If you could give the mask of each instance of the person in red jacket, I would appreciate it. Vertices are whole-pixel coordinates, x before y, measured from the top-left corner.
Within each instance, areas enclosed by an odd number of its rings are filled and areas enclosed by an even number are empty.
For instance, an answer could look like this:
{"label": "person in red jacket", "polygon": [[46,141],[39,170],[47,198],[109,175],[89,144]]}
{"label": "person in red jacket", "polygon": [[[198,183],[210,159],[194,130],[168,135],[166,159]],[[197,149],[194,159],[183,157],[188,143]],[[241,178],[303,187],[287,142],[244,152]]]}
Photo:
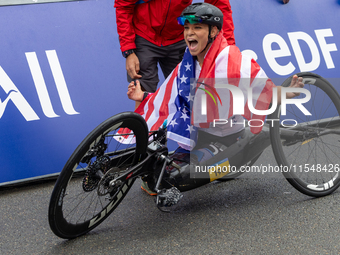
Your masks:
{"label": "person in red jacket", "polygon": [[[126,66],[129,84],[134,78],[139,80],[144,91],[155,92],[159,81],[157,64],[159,63],[165,78],[166,78],[182,59],[186,45],[183,36],[183,27],[179,25],[176,18],[181,14],[182,10],[191,4],[192,0],[115,0],[117,26],[122,54],[126,59]],[[235,44],[234,33],[233,34],[234,26],[232,18],[232,13],[229,0],[207,0],[204,2],[212,4],[219,8],[224,13],[223,35],[231,45]]]}

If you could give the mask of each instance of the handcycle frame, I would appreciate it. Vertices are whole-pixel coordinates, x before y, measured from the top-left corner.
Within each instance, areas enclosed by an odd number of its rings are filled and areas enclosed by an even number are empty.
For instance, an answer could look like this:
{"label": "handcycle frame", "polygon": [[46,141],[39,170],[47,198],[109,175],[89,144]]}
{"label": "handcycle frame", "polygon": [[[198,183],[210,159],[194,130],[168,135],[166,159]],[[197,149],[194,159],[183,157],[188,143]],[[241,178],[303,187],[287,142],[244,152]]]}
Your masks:
{"label": "handcycle frame", "polygon": [[[269,124],[264,124],[262,131],[258,134],[252,134],[247,127],[243,136],[235,143],[229,147],[223,152],[212,158],[204,163],[205,166],[211,166],[218,162],[227,159],[230,165],[237,169],[248,165],[252,165],[266,148],[271,145],[272,137],[270,130],[278,125],[273,123]],[[145,153],[146,157],[129,170],[123,175],[112,181],[114,184],[117,180],[122,181],[128,177],[131,178],[141,177],[152,174],[156,172],[149,163],[155,159],[162,162],[160,171],[157,179],[154,184],[154,189],[158,194],[162,193],[161,184],[165,172],[166,166],[171,165],[181,171],[181,167],[175,164],[168,156],[168,152],[166,146],[160,142],[158,138],[159,134],[163,136],[166,131],[165,128],[161,128],[153,133],[153,142],[149,144]],[[332,128],[334,126],[339,126],[340,122],[340,117],[335,118],[311,121],[307,123],[300,123],[297,127],[285,128],[279,128],[279,132],[283,146],[290,146],[301,142],[308,141],[330,134],[340,135],[340,131]],[[185,177],[181,176],[180,181],[176,180],[172,181],[168,178],[169,185],[175,187],[181,192],[196,188],[214,180],[221,178],[228,179],[228,172],[219,173],[220,177],[215,170],[215,177],[212,177],[208,170],[204,176],[201,172],[199,178],[192,168],[184,173]],[[280,114],[280,107],[278,107],[275,112],[268,117],[269,120],[276,119]],[[320,76],[310,73],[301,73],[297,75],[308,75],[311,77],[321,78]],[[308,195],[319,196],[325,195],[323,194],[306,192],[299,190]],[[291,77],[284,82],[283,86],[289,86]],[[293,177],[288,174],[284,174],[287,179]],[[158,198],[156,202],[158,204],[160,200]],[[234,178],[234,174],[229,178]],[[332,86],[328,83],[327,86]],[[242,173],[241,171],[237,176]],[[334,92],[338,95],[334,89]]]}
{"label": "handcycle frame", "polygon": [[[165,127],[161,127],[158,131],[151,132],[151,142],[148,136],[148,130],[144,119],[138,114],[129,112],[116,115],[103,122],[88,135],[73,153],[59,176],[52,194],[49,209],[49,221],[51,228],[55,234],[63,238],[73,238],[86,233],[101,223],[117,207],[133,184],[134,180],[140,177],[152,184],[158,195],[156,201],[158,207],[170,206],[178,202],[181,197],[181,192],[196,188],[217,179],[234,178],[239,173],[229,173],[224,176],[212,176],[208,173],[199,176],[190,168],[192,164],[187,164],[186,169],[174,162],[165,144]],[[306,162],[311,161],[313,156],[320,150],[325,149],[322,155],[315,155],[315,161],[330,163],[340,163],[340,149],[338,137],[340,133],[340,96],[331,84],[321,77],[311,73],[300,73],[296,75],[306,78],[306,84],[311,84],[311,89],[317,88],[313,93],[319,96],[324,92],[326,96],[322,100],[326,102],[330,101],[325,111],[320,111],[321,119],[309,120],[295,127],[281,127],[279,122],[264,125],[262,131],[254,136],[247,128],[239,140],[220,153],[205,162],[209,166],[228,158],[229,164],[238,169],[243,166],[253,164],[266,147],[272,145],[274,156],[279,166],[286,166],[297,163],[300,159],[294,156],[294,152],[306,158]],[[307,195],[316,197],[328,195],[338,188],[340,184],[339,172],[325,173],[325,178],[318,179],[320,173],[316,172],[316,178],[310,181],[310,176],[289,171],[282,174],[294,188]],[[127,135],[113,132],[120,128],[131,128],[136,138],[136,146],[127,149],[110,152],[105,152],[108,146],[104,142],[107,135],[111,138]],[[275,111],[268,119],[280,119],[280,106]],[[335,115],[330,118],[323,118],[328,110],[334,106]],[[84,176],[80,183],[78,179],[71,183],[71,178],[77,172]],[[91,196],[88,207],[93,206],[93,215],[90,209],[86,209],[86,199]],[[167,165],[177,169],[173,174],[166,171]],[[289,86],[291,78],[290,76],[281,86]],[[87,166],[79,172],[77,166],[83,163]],[[95,197],[100,201],[94,203]],[[108,202],[101,201],[105,197]],[[75,212],[79,212],[79,220]],[[67,193],[75,192],[74,196]],[[303,151],[302,144],[307,150]],[[315,109],[313,114],[318,113]]]}
{"label": "handcycle frame", "polygon": [[[158,177],[157,177],[154,189],[158,194],[162,194],[161,184],[167,166],[171,165],[180,171],[180,167],[168,157],[168,148],[159,141],[159,134],[164,134],[165,128],[161,128],[157,131],[152,132],[151,136],[155,137],[148,145],[144,158],[116,179],[112,180],[110,185],[114,185],[119,182],[123,182],[131,178],[132,179],[149,175],[158,172]],[[208,161],[206,165],[212,165],[216,162],[228,158],[230,165],[239,169],[242,167],[249,165],[252,160],[258,157],[265,149],[271,145],[269,124],[264,124],[262,131],[258,134],[252,134],[248,128],[246,128],[243,137],[231,146],[225,151]],[[199,178],[195,178],[195,173],[193,173],[191,168],[190,178],[185,180],[181,183],[176,181],[169,184],[175,187],[181,192],[190,190],[206,184],[222,177],[228,178],[228,172],[224,172],[222,176],[214,178],[212,178],[208,171],[203,178],[202,174]],[[306,135],[302,130],[291,128],[293,129],[281,129],[281,136],[289,142],[289,144],[293,144],[331,133],[340,134],[340,130],[327,130],[321,133],[314,132],[308,135]],[[162,169],[159,171],[155,170],[152,166],[155,160],[162,163],[156,165]],[[121,158],[111,160],[114,166],[115,164],[114,160],[121,160]],[[160,200],[158,198],[155,204],[159,205]],[[107,156],[115,156],[112,154],[107,154]],[[121,152],[117,151],[115,155],[119,154]],[[128,155],[127,151],[123,152]],[[337,122],[340,120],[336,120],[333,122]],[[216,176],[219,172],[215,172]],[[133,153],[132,148],[130,153]]]}
{"label": "handcycle frame", "polygon": [[[229,164],[237,169],[248,164],[253,164],[252,160],[256,160],[267,147],[271,145],[271,139],[270,128],[273,128],[279,124],[269,124],[264,124],[262,131],[258,134],[252,134],[248,128],[246,128],[244,136],[225,151],[217,156],[204,163],[207,165],[214,165],[215,163],[227,158],[229,159]],[[308,141],[329,134],[335,134],[340,135],[340,130],[332,129],[333,126],[340,126],[340,118],[326,119],[322,121],[317,120],[306,123],[300,123],[299,126],[290,128],[279,128],[283,146],[290,146],[300,142]],[[156,158],[164,160],[164,163],[155,187],[155,189],[158,193],[162,190],[159,189],[162,177],[163,177],[166,165],[175,164],[168,158],[164,156],[168,154],[166,147],[160,143],[157,139],[153,139],[153,143],[158,143],[152,147],[154,148],[147,147],[146,154],[146,158],[124,174],[124,175],[118,178],[123,180],[127,175],[131,178],[145,175],[151,167],[145,164],[152,158]],[[203,178],[195,179],[195,176],[192,172],[190,175],[192,182],[178,183],[171,183],[171,185],[176,187],[181,191],[185,191],[196,188],[211,181],[227,175],[228,173],[212,179],[208,174]],[[275,112],[268,117],[268,119],[275,119],[280,113],[280,107],[278,107]],[[321,77],[312,73],[300,73],[299,76],[308,75],[314,77],[321,78]],[[160,128],[160,130],[154,132],[153,136],[156,137],[155,133],[165,133],[165,128]],[[283,86],[289,86],[291,77],[284,82]],[[176,168],[181,168],[177,165],[172,165]],[[307,125],[308,131],[304,130]]]}

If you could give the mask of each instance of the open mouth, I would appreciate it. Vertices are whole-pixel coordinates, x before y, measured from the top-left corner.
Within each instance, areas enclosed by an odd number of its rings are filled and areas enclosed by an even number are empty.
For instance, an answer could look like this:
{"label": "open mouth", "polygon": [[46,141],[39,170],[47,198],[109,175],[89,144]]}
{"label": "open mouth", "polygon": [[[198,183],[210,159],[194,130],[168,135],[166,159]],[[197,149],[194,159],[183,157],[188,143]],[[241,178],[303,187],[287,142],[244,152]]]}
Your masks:
{"label": "open mouth", "polygon": [[188,39],[188,44],[190,45],[188,45],[190,50],[194,50],[197,46],[198,45],[198,41],[194,39]]}

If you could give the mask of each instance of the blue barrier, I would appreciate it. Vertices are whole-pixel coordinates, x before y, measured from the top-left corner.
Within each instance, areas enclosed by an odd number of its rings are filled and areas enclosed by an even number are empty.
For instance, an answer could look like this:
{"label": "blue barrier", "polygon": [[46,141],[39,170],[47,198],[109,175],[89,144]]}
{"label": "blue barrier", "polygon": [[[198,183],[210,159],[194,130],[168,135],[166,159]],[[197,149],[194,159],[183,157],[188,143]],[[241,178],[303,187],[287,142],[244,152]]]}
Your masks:
{"label": "blue barrier", "polygon": [[[34,179],[57,174],[75,148],[92,129],[111,115],[134,108],[134,103],[126,98],[126,83],[125,61],[120,54],[113,4],[112,0],[88,1],[80,1],[0,7],[1,38],[0,47],[0,185]],[[236,43],[245,54],[251,54],[263,68],[269,77],[286,77],[299,71],[312,71],[328,78],[336,78],[339,70],[340,58],[337,43],[340,39],[339,15],[340,5],[338,1],[327,1],[293,0],[284,6],[280,0],[249,1],[230,0],[234,17]],[[340,84],[334,84],[338,90]]]}

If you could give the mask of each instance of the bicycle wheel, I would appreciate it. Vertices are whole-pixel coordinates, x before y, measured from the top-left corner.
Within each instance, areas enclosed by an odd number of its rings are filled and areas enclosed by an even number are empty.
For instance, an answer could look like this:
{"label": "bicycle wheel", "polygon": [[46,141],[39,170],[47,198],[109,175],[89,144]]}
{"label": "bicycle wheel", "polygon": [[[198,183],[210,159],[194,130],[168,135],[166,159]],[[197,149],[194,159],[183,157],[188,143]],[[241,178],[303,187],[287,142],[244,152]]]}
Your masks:
{"label": "bicycle wheel", "polygon": [[[271,143],[276,160],[285,177],[291,185],[301,192],[307,195],[317,197],[324,196],[330,194],[338,188],[340,184],[339,170],[340,158],[340,121],[339,117],[340,109],[340,97],[338,93],[330,83],[325,79],[315,74],[303,72],[296,75],[304,78],[305,88],[311,93],[311,97],[309,101],[302,105],[312,114],[309,116],[304,114],[294,105],[287,105],[287,115],[281,115],[281,105],[273,114],[270,118],[275,120],[270,128]],[[281,86],[289,87],[292,77],[289,77]],[[304,98],[305,94],[301,94],[298,98]]]}
{"label": "bicycle wheel", "polygon": [[[52,230],[59,237],[68,239],[77,237],[86,233],[97,226],[108,217],[123,199],[133,184],[135,178],[127,178],[127,180],[113,184],[109,182],[123,174],[132,166],[136,164],[146,151],[148,139],[148,130],[144,119],[138,114],[130,112],[126,112],[113,116],[102,123],[97,127],[84,139],[71,156],[65,165],[56,183],[52,193],[49,208],[49,223]],[[116,135],[119,129],[121,135]]]}

